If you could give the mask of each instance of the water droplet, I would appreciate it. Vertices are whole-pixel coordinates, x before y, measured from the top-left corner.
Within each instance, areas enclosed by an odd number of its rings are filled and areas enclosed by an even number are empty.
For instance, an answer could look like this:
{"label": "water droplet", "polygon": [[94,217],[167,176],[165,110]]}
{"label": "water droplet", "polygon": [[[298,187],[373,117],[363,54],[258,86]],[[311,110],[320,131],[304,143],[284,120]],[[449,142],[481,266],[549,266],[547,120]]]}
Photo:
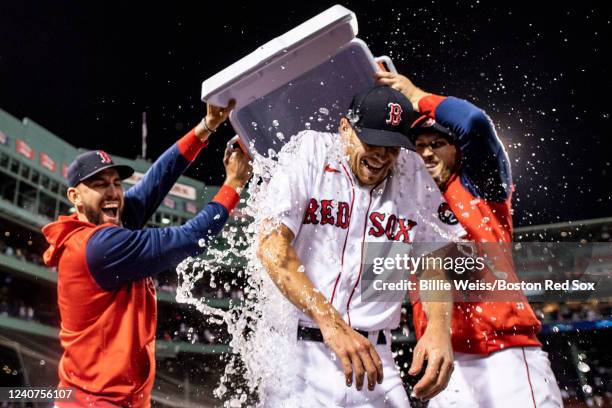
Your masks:
{"label": "water droplet", "polygon": [[586,373],[590,371],[590,366],[584,362],[580,361],[577,365],[578,370],[584,373]]}
{"label": "water droplet", "polygon": [[504,280],[508,278],[508,274],[506,272],[500,271],[495,271],[494,274],[497,278],[501,279],[505,279]]}

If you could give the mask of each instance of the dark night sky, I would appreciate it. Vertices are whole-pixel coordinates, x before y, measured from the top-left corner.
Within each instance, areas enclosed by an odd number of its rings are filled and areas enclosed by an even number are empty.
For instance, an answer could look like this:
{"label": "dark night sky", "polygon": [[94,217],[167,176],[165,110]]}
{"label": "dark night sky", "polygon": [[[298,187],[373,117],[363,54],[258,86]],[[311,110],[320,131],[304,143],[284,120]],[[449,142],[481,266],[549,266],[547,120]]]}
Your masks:
{"label": "dark night sky", "polygon": [[[360,37],[366,41],[375,55],[389,54],[399,70],[428,91],[467,98],[489,112],[511,156],[516,186],[515,223],[521,225],[608,216],[612,216],[609,95],[612,89],[609,60],[612,15],[609,2],[584,0],[566,5],[554,2],[488,2],[471,0],[455,2],[392,1],[340,2],[358,15]],[[19,118],[28,116],[74,145],[87,148],[101,147],[113,153],[134,158],[140,151],[140,113],[146,109],[149,119],[149,156],[156,156],[200,119],[203,111],[199,98],[201,82],[251,51],[335,3],[331,2],[286,2],[287,6],[274,6],[259,2],[214,2],[216,9],[165,4],[121,2],[1,2],[0,7],[0,107]],[[233,133],[227,127],[200,158],[189,174],[208,183],[219,184],[224,178],[219,156],[224,142]]]}

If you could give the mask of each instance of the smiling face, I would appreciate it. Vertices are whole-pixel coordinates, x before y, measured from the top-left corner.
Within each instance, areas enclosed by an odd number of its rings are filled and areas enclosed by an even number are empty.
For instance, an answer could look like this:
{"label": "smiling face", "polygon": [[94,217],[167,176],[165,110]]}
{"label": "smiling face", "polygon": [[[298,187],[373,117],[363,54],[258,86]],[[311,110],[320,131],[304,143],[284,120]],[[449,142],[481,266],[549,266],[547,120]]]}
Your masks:
{"label": "smiling face", "polygon": [[443,188],[446,184],[451,176],[454,172],[459,162],[459,150],[456,145],[452,144],[443,136],[436,132],[432,131],[419,135],[415,142],[416,151],[422,158],[429,173],[433,178],[439,187]]}
{"label": "smiling face", "polygon": [[399,155],[400,147],[391,147],[371,146],[361,141],[358,137],[355,131],[346,119],[342,118],[339,129],[342,136],[346,142],[346,152],[348,156],[349,165],[353,173],[361,184],[368,186],[375,185],[384,179],[389,173],[395,164]]}
{"label": "smiling face", "polygon": [[95,175],[80,183],[75,187],[69,188],[67,194],[69,200],[74,204],[79,219],[96,225],[100,225],[106,223],[111,223],[117,225],[121,225],[121,216],[124,204],[124,192],[118,172],[113,169],[107,169]]}

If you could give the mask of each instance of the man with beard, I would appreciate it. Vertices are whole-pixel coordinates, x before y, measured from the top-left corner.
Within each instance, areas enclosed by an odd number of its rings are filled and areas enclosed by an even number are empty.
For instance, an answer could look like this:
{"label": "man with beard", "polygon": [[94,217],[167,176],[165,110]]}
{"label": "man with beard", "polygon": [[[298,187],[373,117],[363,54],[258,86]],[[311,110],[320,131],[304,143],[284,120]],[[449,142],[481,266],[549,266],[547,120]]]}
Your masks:
{"label": "man with beard", "polygon": [[[495,255],[493,269],[505,271],[511,281],[516,280],[511,258],[512,228],[511,195],[513,188],[509,159],[490,119],[482,110],[462,99],[431,94],[419,89],[405,76],[388,72],[378,72],[376,82],[390,86],[404,94],[422,116],[413,123],[412,135],[417,152],[422,158],[428,171],[442,192],[446,202],[441,202],[438,210],[440,218],[448,225],[462,225],[468,234],[467,238],[476,242],[478,247],[488,255]],[[560,392],[548,359],[536,335],[542,326],[522,293],[491,294],[491,301],[455,302],[451,326],[453,347],[455,354],[455,371],[446,390],[431,401],[430,407],[552,407],[562,407]],[[421,338],[429,323],[421,303],[413,303],[414,321],[417,338]]]}
{"label": "man with beard", "polygon": [[227,148],[224,159],[227,179],[214,198],[195,216],[182,226],[142,229],[178,178],[187,168],[206,144],[211,133],[226,120],[234,104],[225,108],[209,106],[207,115],[197,126],[161,155],[138,183],[124,193],[122,181],[134,172],[129,166],[115,164],[108,154],[100,150],[80,154],[69,167],[67,196],[74,206],[75,214],[62,217],[42,229],[50,246],[44,255],[45,264],[58,268],[58,302],[61,318],[60,340],[64,351],[58,367],[60,386],[74,389],[74,401],[56,401],[56,406],[117,406],[148,407],[155,375],[155,341],[157,310],[155,291],[152,276],[175,266],[184,258],[201,253],[204,245],[222,229],[229,215],[239,200],[239,191],[251,176],[248,160],[240,151]]}
{"label": "man with beard", "polygon": [[[300,395],[304,406],[384,407],[407,407],[409,402],[391,352],[391,330],[399,326],[403,293],[391,300],[379,291],[369,300],[362,298],[369,288],[365,283],[367,248],[382,248],[390,245],[409,246],[414,242],[435,243],[437,249],[465,233],[461,226],[444,224],[438,219],[436,209],[443,198],[416,153],[402,148],[414,148],[409,138],[410,126],[416,117],[408,100],[400,93],[386,86],[376,86],[356,95],[346,116],[340,120],[339,133],[304,131],[298,136],[296,150],[283,151],[267,191],[268,199],[263,208],[265,221],[260,237],[258,255],[272,279],[286,298],[299,309],[296,362],[299,375],[292,379],[293,395]],[[426,314],[432,323],[415,348],[410,374],[415,376],[427,364],[423,378],[413,387],[415,397],[429,399],[445,388],[452,370],[452,356],[449,325],[450,303],[442,301],[424,302]],[[268,390],[266,403],[280,407],[289,396],[281,395],[282,390]],[[366,377],[368,389],[363,389]]]}

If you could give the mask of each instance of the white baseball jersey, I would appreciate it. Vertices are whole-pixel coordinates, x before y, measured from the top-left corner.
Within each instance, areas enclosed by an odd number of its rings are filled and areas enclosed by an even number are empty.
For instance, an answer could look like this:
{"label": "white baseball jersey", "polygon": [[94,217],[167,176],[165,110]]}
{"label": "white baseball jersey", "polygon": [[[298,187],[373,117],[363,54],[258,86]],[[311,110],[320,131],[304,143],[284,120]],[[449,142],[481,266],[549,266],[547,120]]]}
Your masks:
{"label": "white baseball jersey", "polygon": [[[466,234],[460,224],[450,225],[439,220],[438,209],[444,199],[417,153],[402,149],[392,174],[375,186],[362,186],[353,174],[343,152],[339,134],[304,131],[299,134],[297,147],[290,153],[284,148],[279,156],[279,164],[270,181],[265,211],[268,216],[277,218],[295,234],[293,245],[304,267],[304,271],[315,286],[353,328],[365,330],[393,329],[399,326],[401,303],[362,302],[359,284],[363,271],[364,244],[374,242],[447,242]],[[310,318],[302,312],[299,323],[304,326],[317,327]]]}

